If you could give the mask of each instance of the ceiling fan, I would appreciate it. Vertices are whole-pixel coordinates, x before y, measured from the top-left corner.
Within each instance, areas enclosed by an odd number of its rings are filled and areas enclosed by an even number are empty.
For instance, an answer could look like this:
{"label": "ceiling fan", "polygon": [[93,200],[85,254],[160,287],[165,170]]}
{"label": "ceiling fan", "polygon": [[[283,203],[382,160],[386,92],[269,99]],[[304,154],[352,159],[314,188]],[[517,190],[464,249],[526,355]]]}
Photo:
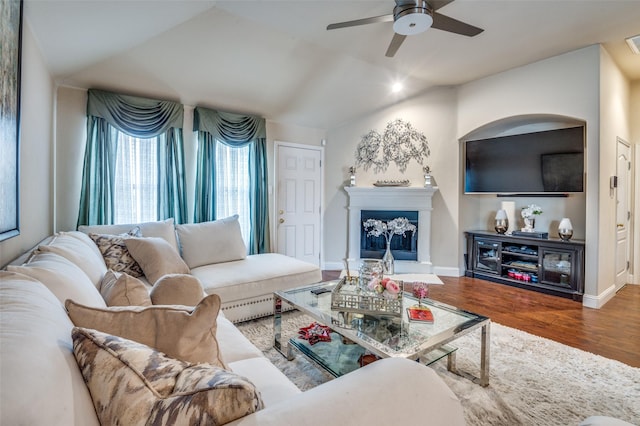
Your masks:
{"label": "ceiling fan", "polygon": [[428,2],[424,0],[395,0],[396,4],[393,10],[393,14],[384,15],[331,24],[327,26],[327,30],[384,22],[393,22],[394,35],[386,52],[386,57],[393,57],[407,36],[416,34],[426,31],[429,27],[471,37],[476,36],[484,30],[441,14],[435,11],[455,0],[432,0]]}

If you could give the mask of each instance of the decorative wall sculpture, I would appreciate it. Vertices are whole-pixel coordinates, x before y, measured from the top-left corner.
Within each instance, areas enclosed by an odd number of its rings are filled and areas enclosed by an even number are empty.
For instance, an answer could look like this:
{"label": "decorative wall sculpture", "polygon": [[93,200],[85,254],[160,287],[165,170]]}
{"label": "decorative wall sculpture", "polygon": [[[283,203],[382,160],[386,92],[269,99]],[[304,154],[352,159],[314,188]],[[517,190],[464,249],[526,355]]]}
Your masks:
{"label": "decorative wall sculpture", "polygon": [[396,119],[388,123],[382,135],[375,130],[373,130],[363,136],[356,149],[355,156],[357,166],[362,166],[366,172],[372,165],[375,173],[386,171],[391,162],[395,163],[400,171],[404,173],[409,162],[414,158],[421,166],[429,156],[430,151],[426,137],[415,129],[411,124],[400,119]]}

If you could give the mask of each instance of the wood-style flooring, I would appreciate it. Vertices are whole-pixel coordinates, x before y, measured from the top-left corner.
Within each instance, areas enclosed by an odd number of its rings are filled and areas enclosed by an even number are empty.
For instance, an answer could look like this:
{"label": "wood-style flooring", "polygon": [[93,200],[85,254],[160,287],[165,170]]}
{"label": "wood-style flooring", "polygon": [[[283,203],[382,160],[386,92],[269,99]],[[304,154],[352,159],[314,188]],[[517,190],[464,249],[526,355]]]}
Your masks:
{"label": "wood-style flooring", "polygon": [[[634,367],[640,367],[640,285],[627,285],[620,290],[617,295],[600,309],[594,309],[583,307],[582,303],[567,299],[469,277],[441,277],[445,285],[433,285],[429,288],[430,298],[475,313],[490,317],[492,321],[608,358],[617,360]],[[335,279],[340,272],[334,271],[323,271],[324,279]]]}

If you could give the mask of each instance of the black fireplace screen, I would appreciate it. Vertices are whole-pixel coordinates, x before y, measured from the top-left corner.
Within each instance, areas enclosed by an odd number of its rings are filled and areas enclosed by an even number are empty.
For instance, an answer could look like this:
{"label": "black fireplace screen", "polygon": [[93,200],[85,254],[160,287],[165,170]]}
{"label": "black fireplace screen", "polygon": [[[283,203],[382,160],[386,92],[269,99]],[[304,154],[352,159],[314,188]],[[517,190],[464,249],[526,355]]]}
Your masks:
{"label": "black fireplace screen", "polygon": [[361,210],[360,258],[382,258],[386,250],[386,239],[384,235],[377,236],[367,235],[368,230],[365,230],[363,223],[369,219],[381,220],[383,222],[387,222],[399,217],[406,217],[416,228],[415,232],[406,232],[404,237],[401,235],[393,235],[390,246],[393,257],[397,260],[417,260],[418,222],[418,211],[367,210]]}

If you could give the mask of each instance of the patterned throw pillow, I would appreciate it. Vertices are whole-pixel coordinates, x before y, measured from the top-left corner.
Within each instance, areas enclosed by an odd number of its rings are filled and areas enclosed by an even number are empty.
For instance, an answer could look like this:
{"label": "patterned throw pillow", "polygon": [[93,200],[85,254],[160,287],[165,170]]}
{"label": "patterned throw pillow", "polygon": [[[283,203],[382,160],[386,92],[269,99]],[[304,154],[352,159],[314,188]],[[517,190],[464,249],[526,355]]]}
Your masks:
{"label": "patterned throw pillow", "polygon": [[190,425],[222,425],[255,412],[264,408],[260,393],[249,380],[234,373],[206,363],[194,364],[173,359],[149,347],[136,342],[90,329],[75,327],[72,332],[75,357],[88,387],[101,424],[147,425],[152,424],[166,424],[169,419],[171,424]]}
{"label": "patterned throw pillow", "polygon": [[98,247],[105,261],[107,268],[117,272],[123,272],[137,278],[144,276],[143,270],[133,257],[129,252],[125,244],[125,238],[132,237],[142,237],[139,226],[126,233],[117,235],[103,234],[96,234],[90,233],[89,236],[95,243]]}

